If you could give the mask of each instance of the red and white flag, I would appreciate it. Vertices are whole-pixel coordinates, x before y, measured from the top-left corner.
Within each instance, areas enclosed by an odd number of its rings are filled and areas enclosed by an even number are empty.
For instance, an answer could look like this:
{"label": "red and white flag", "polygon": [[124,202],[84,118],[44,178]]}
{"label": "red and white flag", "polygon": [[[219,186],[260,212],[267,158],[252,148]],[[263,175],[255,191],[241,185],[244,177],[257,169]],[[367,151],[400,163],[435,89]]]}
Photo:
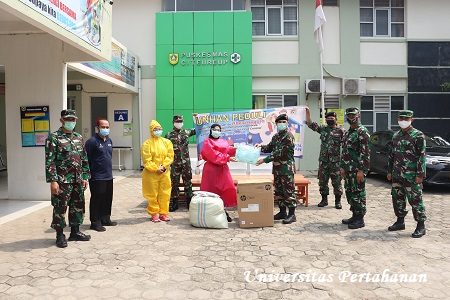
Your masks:
{"label": "red and white flag", "polygon": [[326,19],[323,10],[321,0],[316,0],[315,18],[314,33],[317,42],[319,46],[320,51],[322,52],[324,48],[323,44],[322,25],[326,23]]}

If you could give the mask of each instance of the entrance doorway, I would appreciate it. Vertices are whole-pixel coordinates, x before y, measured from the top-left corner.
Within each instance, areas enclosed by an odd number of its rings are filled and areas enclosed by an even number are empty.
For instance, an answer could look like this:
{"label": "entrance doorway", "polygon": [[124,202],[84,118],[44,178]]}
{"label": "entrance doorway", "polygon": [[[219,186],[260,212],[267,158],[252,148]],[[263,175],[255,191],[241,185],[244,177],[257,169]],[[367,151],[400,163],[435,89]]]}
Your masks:
{"label": "entrance doorway", "polygon": [[95,135],[95,130],[96,122],[99,118],[103,118],[107,119],[107,97],[91,97],[91,135]]}

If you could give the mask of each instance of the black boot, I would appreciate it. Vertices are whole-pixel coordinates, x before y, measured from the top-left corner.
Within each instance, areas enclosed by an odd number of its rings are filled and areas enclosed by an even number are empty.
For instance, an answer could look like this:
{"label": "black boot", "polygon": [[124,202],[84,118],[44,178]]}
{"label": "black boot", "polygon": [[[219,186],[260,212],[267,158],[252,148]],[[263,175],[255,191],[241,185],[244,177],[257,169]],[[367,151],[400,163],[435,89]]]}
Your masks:
{"label": "black boot", "polygon": [[106,226],[116,226],[117,224],[117,222],[113,221],[111,221],[110,216],[105,216],[107,217],[102,218],[101,223],[101,225]]}
{"label": "black boot", "polygon": [[169,212],[173,212],[177,210],[178,210],[179,206],[178,205],[178,199],[172,199],[169,206]]}
{"label": "black boot", "polygon": [[61,232],[57,232],[56,237],[56,246],[60,248],[64,248],[67,247],[67,241],[65,236],[62,231]]}
{"label": "black boot", "polygon": [[320,203],[319,202],[318,207],[323,207],[328,206],[328,195],[322,195],[322,199]]}
{"label": "black boot", "polygon": [[287,217],[286,208],[285,206],[279,206],[280,211],[276,214],[274,216],[274,220],[283,220]]}
{"label": "black boot", "polygon": [[294,222],[296,222],[295,209],[295,207],[290,207],[289,210],[288,216],[281,222],[284,224],[290,224]]}
{"label": "black boot", "polygon": [[106,231],[106,228],[102,226],[102,222],[100,221],[95,221],[97,222],[92,222],[90,228],[90,229],[100,232]]}
{"label": "black boot", "polygon": [[335,208],[338,209],[342,209],[341,200],[341,196],[339,195],[340,196],[335,196]]}
{"label": "black boot", "polygon": [[415,230],[412,234],[411,236],[414,238],[419,238],[426,234],[426,230],[425,228],[424,221],[419,221]]}
{"label": "black boot", "polygon": [[352,212],[352,217],[351,217],[348,219],[342,219],[342,224],[346,224],[347,225],[351,223],[355,220],[355,214],[356,213]]}
{"label": "black boot", "polygon": [[361,228],[365,226],[364,220],[364,216],[362,215],[356,215],[354,220],[353,222],[348,224],[348,228],[351,229],[356,229]]}
{"label": "black boot", "polygon": [[229,223],[233,221],[232,219],[229,215],[227,211],[225,211],[225,212],[227,219],[227,220]]}
{"label": "black boot", "polygon": [[90,235],[87,235],[81,232],[80,233],[79,226],[72,226],[71,229],[71,233],[68,240],[71,241],[89,241],[91,237]]}
{"label": "black boot", "polygon": [[388,227],[388,231],[395,231],[404,230],[405,228],[404,217],[398,217],[396,222],[392,225]]}

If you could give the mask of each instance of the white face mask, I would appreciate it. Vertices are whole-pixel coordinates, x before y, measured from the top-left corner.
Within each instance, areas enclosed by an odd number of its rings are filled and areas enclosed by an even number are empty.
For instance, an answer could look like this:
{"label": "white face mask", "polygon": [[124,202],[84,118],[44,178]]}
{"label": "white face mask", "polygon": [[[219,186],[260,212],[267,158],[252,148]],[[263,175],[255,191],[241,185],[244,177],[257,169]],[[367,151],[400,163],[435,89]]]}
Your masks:
{"label": "white face mask", "polygon": [[399,126],[403,129],[404,129],[408,128],[411,124],[411,121],[398,121]]}
{"label": "white face mask", "polygon": [[178,129],[181,129],[183,127],[183,123],[174,123],[174,127]]}

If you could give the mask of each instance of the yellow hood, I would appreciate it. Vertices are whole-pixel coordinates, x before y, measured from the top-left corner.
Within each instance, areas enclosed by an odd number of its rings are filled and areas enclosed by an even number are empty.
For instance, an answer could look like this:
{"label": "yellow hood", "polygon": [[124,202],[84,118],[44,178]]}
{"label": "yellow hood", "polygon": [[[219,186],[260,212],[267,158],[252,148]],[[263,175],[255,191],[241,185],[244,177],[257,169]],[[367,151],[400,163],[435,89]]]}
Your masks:
{"label": "yellow hood", "polygon": [[155,121],[157,120],[152,120],[150,124],[150,133],[152,137],[156,137],[153,132],[153,130],[157,127],[161,127],[162,129],[162,127],[159,122]]}

